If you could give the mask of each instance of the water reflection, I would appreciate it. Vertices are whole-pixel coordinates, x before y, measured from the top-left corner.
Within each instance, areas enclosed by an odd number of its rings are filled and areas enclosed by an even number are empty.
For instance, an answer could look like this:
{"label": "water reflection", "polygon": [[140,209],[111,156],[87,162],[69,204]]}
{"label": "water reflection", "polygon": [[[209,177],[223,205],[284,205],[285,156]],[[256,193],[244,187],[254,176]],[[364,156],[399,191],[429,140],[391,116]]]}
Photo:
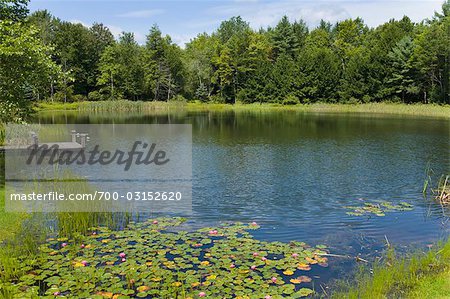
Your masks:
{"label": "water reflection", "polygon": [[[375,115],[333,114],[310,114],[298,112],[197,112],[177,111],[155,115],[144,115],[48,113],[37,116],[36,121],[42,123],[134,123],[141,124],[189,123],[193,125],[193,209],[192,226],[201,226],[207,223],[227,220],[254,221],[262,222],[263,228],[255,234],[262,239],[283,241],[300,240],[312,243],[326,243],[349,250],[360,251],[362,246],[355,246],[355,240],[362,238],[381,244],[386,234],[393,243],[401,244],[430,242],[448,233],[447,227],[441,225],[439,207],[430,206],[423,200],[421,192],[426,167],[429,162],[436,173],[448,172],[450,163],[449,153],[450,123],[445,120],[405,117],[383,117]],[[385,217],[354,217],[346,215],[343,206],[355,204],[359,197],[375,200],[408,201],[415,205],[415,211],[389,214]]]}

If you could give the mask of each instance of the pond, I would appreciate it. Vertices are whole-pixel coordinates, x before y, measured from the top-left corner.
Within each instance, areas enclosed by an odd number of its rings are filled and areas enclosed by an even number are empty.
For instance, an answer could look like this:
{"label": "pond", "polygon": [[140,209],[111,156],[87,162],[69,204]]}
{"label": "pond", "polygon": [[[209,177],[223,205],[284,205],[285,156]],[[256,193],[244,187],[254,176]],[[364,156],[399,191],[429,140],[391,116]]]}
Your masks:
{"label": "pond", "polygon": [[[225,221],[257,222],[262,227],[252,233],[255,238],[266,241],[302,241],[312,245],[326,244],[331,252],[341,255],[374,255],[383,247],[387,239],[398,247],[405,247],[410,245],[423,246],[449,234],[449,227],[443,223],[441,208],[423,199],[422,190],[427,167],[432,168],[436,174],[448,173],[450,162],[449,148],[450,136],[450,124],[448,120],[424,118],[362,114],[324,114],[284,111],[212,111],[206,112],[178,111],[169,113],[147,114],[88,114],[69,112],[48,112],[37,115],[35,121],[41,123],[73,123],[88,124],[107,123],[162,124],[168,123],[193,124],[193,212],[187,224],[194,228],[213,225]],[[370,212],[355,216],[349,206],[354,208],[384,201],[394,205],[402,202],[413,207],[405,209],[384,209],[382,217]],[[330,268],[319,273],[324,281],[341,274],[354,264],[353,260],[337,258],[330,262]]]}

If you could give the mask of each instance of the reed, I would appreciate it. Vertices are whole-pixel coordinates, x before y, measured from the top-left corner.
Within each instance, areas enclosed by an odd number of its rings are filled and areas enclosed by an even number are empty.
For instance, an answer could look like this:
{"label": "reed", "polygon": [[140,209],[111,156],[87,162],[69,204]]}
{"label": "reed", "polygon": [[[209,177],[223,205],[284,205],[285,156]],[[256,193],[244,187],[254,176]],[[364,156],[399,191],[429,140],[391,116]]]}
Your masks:
{"label": "reed", "polygon": [[370,269],[367,267],[362,267],[353,279],[338,287],[342,290],[331,293],[332,298],[366,299],[377,298],[436,298],[431,294],[442,293],[448,295],[448,285],[429,283],[438,280],[443,277],[450,277],[450,239],[447,242],[438,244],[426,252],[415,252],[408,256],[402,257],[391,248],[382,261],[374,263]]}
{"label": "reed", "polygon": [[79,104],[78,109],[79,111],[90,112],[146,112],[163,111],[167,111],[171,109],[182,109],[186,106],[184,102],[151,102],[135,101],[119,100],[117,101],[110,101],[88,102],[83,102]]}
{"label": "reed", "polygon": [[445,175],[447,176],[442,176],[439,181],[437,189],[435,191],[435,197],[436,199],[441,205],[446,206],[450,205],[450,175]]}
{"label": "reed", "polygon": [[260,103],[246,104],[238,103],[233,105],[229,104],[175,101],[164,102],[116,100],[118,101],[79,102],[75,103],[39,103],[36,111],[71,110],[99,113],[104,112],[142,112],[149,113],[174,110],[199,111],[224,111],[228,110],[239,111],[243,110],[247,111],[251,110],[258,111],[262,110],[267,111],[295,111],[317,113],[354,113],[378,115],[395,115],[434,117],[450,119],[450,105],[418,104],[388,103],[389,102],[358,104],[342,104],[322,103],[289,105],[285,105],[274,103]]}

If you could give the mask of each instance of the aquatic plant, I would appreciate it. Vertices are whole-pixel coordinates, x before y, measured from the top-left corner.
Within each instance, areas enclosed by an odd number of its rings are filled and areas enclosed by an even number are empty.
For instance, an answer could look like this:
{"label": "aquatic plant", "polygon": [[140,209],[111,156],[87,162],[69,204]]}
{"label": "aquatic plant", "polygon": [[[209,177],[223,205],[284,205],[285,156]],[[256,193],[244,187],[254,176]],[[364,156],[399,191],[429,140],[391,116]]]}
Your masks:
{"label": "aquatic plant", "polygon": [[189,111],[225,111],[229,110],[240,111],[275,111],[279,110],[318,113],[370,113],[374,117],[378,115],[410,115],[415,116],[438,117],[448,119],[450,114],[450,106],[430,105],[419,104],[411,105],[391,103],[370,103],[354,105],[346,104],[314,103],[316,104],[289,105],[273,104],[268,103],[260,104],[220,104],[191,102],[187,103],[171,102],[140,102],[121,100],[123,101],[105,101],[91,102],[69,103],[38,103],[37,111],[72,110],[77,110],[85,112],[152,112],[165,111],[169,109],[183,109]]}
{"label": "aquatic plant", "polygon": [[362,267],[357,273],[356,277],[352,277],[349,281],[338,281],[334,288],[334,292],[329,294],[331,298],[354,299],[391,298],[448,298],[450,284],[447,282],[450,277],[450,239],[443,243],[429,245],[425,252],[421,251],[410,253],[405,256],[398,253],[391,247],[383,257],[369,266]]}
{"label": "aquatic plant", "polygon": [[[92,233],[81,240],[65,238],[49,238],[46,243],[39,247],[40,254],[36,261],[32,262],[25,256],[20,258],[23,275],[14,280],[1,283],[0,288],[5,289],[19,297],[41,296],[45,298],[54,298],[55,294],[68,297],[74,296],[86,298],[171,298],[196,298],[200,297],[213,298],[261,298],[304,297],[313,293],[311,287],[312,280],[306,273],[313,267],[327,267],[326,246],[311,247],[301,242],[282,243],[278,242],[265,242],[254,239],[249,231],[260,227],[254,224],[226,223],[214,228],[205,228],[195,231],[184,231],[180,225],[186,220],[182,218],[158,218],[156,226],[154,219],[141,223],[130,223],[125,230],[116,231],[103,227],[91,227]],[[213,230],[218,232],[213,235],[208,233]]]}
{"label": "aquatic plant", "polygon": [[450,175],[441,175],[435,187],[432,178],[435,172],[429,167],[427,167],[426,172],[426,177],[424,182],[423,191],[424,197],[427,197],[429,193],[436,202],[440,204],[442,208],[443,215],[448,217],[448,215],[445,208],[450,206]]}
{"label": "aquatic plant", "polygon": [[414,209],[413,205],[409,203],[405,202],[401,202],[397,204],[387,201],[380,200],[378,201],[364,202],[364,205],[354,206],[346,206],[343,208],[353,210],[345,214],[352,216],[359,216],[370,215],[372,214],[378,216],[385,216],[387,212],[404,211],[409,211]]}

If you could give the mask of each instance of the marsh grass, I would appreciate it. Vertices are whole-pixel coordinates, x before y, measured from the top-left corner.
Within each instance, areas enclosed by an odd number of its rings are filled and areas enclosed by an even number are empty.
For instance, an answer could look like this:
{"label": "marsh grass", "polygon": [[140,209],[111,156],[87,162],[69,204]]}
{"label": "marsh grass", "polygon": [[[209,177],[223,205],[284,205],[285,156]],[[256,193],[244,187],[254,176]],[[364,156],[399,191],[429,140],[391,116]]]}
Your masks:
{"label": "marsh grass", "polygon": [[423,188],[423,193],[425,198],[430,198],[427,196],[431,195],[432,200],[437,203],[441,206],[442,214],[448,219],[448,209],[450,206],[450,174],[445,175],[441,175],[435,184],[433,178],[435,175],[434,171],[428,166],[426,170],[426,175]]}
{"label": "marsh grass", "polygon": [[166,111],[172,109],[182,109],[186,106],[184,102],[153,102],[133,101],[120,100],[116,101],[111,101],[89,102],[83,102],[79,104],[78,109],[79,111],[92,112],[143,112]]}
{"label": "marsh grass", "polygon": [[350,104],[341,104],[319,103],[309,104],[287,105],[272,103],[256,104],[246,104],[238,103],[234,105],[228,104],[193,102],[172,101],[170,102],[150,102],[119,100],[117,101],[83,102],[75,103],[39,103],[37,107],[37,111],[67,110],[75,110],[83,112],[92,112],[96,113],[103,112],[159,112],[171,110],[202,111],[274,111],[293,111],[319,113],[369,113],[374,115],[378,114],[422,116],[446,118],[450,118],[450,105],[418,104],[384,103]]}
{"label": "marsh grass", "polygon": [[[113,202],[101,201],[96,200],[92,201],[69,201],[57,202],[58,206],[54,206],[56,212],[47,213],[46,216],[49,220],[45,225],[51,228],[51,233],[59,237],[76,238],[85,235],[94,227],[103,226],[112,229],[120,229],[126,226],[131,218],[131,214],[127,212],[117,212]],[[47,183],[34,183],[30,186],[25,186],[28,192],[46,193],[50,191],[68,195],[69,194],[94,194],[96,189],[95,186],[91,185],[85,178],[79,177],[70,171],[54,169],[55,181]],[[57,212],[59,211],[68,211],[66,212]]]}
{"label": "marsh grass", "polygon": [[352,281],[340,286],[341,291],[337,291],[330,296],[333,298],[356,298],[360,299],[385,298],[434,298],[431,294],[443,292],[449,295],[449,290],[440,288],[446,288],[449,284],[432,284],[435,286],[429,289],[425,286],[431,284],[437,279],[450,276],[450,239],[445,243],[441,243],[425,252],[418,252],[402,257],[397,254],[393,249],[389,249],[384,259],[373,264],[371,269],[362,266]]}
{"label": "marsh grass", "polygon": [[435,191],[435,197],[436,199],[441,205],[446,206],[450,205],[450,175],[445,175],[447,176],[441,176],[440,180],[439,181],[437,189]]}
{"label": "marsh grass", "polygon": [[39,102],[36,106],[37,109],[40,110],[78,110],[80,103],[80,102],[69,103],[55,102]]}
{"label": "marsh grass", "polygon": [[[119,229],[124,227],[128,224],[130,217],[128,213],[92,212],[22,213],[10,213],[5,211],[5,190],[2,186],[0,189],[0,282],[6,283],[0,289],[0,298],[12,298],[13,294],[12,289],[7,286],[26,274],[30,269],[21,265],[20,258],[27,257],[27,260],[31,265],[39,260],[40,251],[38,250],[40,245],[44,243],[48,235],[64,238],[80,239],[90,231],[92,227],[105,226],[114,229]],[[85,181],[80,181],[75,187],[78,192],[87,192],[93,188]],[[63,184],[59,186],[69,186],[73,188],[74,184]],[[36,185],[36,191],[39,191]]]}

